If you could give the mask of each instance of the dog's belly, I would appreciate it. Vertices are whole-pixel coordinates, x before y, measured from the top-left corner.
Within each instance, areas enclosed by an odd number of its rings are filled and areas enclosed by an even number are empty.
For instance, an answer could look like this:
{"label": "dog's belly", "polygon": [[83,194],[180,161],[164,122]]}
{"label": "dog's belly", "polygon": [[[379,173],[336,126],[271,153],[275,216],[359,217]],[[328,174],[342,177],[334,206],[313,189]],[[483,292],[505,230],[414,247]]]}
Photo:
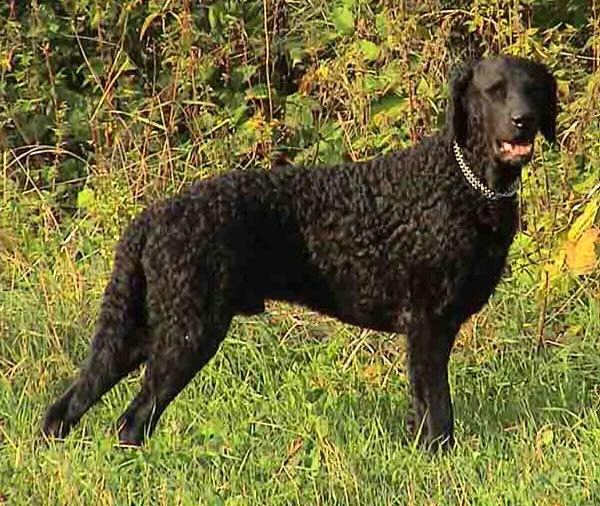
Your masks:
{"label": "dog's belly", "polygon": [[405,333],[411,320],[412,312],[407,308],[400,309],[377,308],[372,308],[368,309],[363,309],[352,312],[343,311],[337,311],[331,314],[342,322],[377,331],[388,332],[398,332]]}
{"label": "dog's belly", "polygon": [[405,332],[411,317],[411,308],[408,301],[408,290],[394,289],[385,290],[382,284],[372,284],[356,278],[351,278],[341,281],[337,278],[322,276],[310,276],[305,270],[303,278],[270,293],[266,298],[301,304],[321,313],[335,318],[343,322],[364,328],[389,332]]}

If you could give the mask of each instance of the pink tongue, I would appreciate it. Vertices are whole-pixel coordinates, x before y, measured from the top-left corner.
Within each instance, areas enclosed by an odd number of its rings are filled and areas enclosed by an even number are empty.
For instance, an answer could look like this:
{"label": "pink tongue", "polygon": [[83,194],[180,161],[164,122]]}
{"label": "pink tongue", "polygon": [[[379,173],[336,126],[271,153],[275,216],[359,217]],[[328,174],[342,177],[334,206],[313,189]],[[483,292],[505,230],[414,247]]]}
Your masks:
{"label": "pink tongue", "polygon": [[514,144],[507,142],[503,142],[503,151],[509,154],[514,155],[525,155],[529,153],[531,149],[531,145],[529,144],[524,145]]}

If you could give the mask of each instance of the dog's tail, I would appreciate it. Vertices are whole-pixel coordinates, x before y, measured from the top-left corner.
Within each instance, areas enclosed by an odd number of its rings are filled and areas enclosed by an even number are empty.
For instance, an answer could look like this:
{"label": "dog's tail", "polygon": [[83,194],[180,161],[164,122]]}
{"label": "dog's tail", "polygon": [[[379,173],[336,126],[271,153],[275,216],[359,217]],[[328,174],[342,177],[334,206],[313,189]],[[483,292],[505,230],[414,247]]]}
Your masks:
{"label": "dog's tail", "polygon": [[146,242],[147,225],[143,213],[126,228],[117,246],[111,277],[105,289],[101,308],[96,327],[97,346],[107,342],[118,347],[124,341],[135,338],[136,331],[146,326],[146,279],[141,259]]}
{"label": "dog's tail", "polygon": [[43,433],[49,436],[65,437],[71,428],[96,401],[125,375],[136,367],[146,358],[144,348],[138,340],[144,339],[146,324],[145,317],[146,280],[141,260],[142,253],[146,242],[146,234],[147,226],[142,216],[133,222],[124,233],[117,247],[111,278],[105,290],[103,302],[97,322],[90,355],[82,366],[79,377],[65,393],[52,405],[48,408],[43,424]]}

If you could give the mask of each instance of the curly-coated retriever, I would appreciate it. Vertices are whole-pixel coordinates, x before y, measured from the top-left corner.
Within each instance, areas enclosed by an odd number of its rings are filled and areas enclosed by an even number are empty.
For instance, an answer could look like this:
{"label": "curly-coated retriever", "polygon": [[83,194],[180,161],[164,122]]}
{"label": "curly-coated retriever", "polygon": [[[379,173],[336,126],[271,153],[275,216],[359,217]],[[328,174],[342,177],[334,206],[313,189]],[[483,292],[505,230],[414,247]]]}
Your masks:
{"label": "curly-coated retriever", "polygon": [[322,168],[285,167],[266,172],[236,171],[198,182],[183,193],[149,207],[128,227],[116,249],[113,272],[105,293],[88,359],[73,385],[48,409],[42,426],[45,436],[64,437],[84,413],[107,391],[142,362],[147,364],[141,389],[119,420],[119,442],[138,446],[151,433],[165,408],[217,351],[234,315],[262,313],[265,299],[278,299],[302,304],[354,325],[382,331],[408,334],[408,364],[414,402],[413,424],[427,443],[446,444],[453,442],[453,415],[446,368],[455,336],[461,324],[486,303],[500,278],[516,228],[518,205],[515,195],[522,166],[532,158],[535,134],[540,131],[548,141],[555,141],[556,82],[545,66],[521,58],[499,57],[463,67],[451,83],[447,123],[442,131],[409,149],[369,161]]}

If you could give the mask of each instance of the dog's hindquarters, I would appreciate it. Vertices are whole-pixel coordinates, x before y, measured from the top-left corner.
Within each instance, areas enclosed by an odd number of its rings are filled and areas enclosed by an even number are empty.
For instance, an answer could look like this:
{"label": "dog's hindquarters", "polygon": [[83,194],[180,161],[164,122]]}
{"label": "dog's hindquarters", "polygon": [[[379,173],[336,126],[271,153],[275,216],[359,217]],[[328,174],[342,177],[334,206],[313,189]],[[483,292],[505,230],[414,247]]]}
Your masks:
{"label": "dog's hindquarters", "polygon": [[47,409],[44,419],[42,430],[46,436],[65,437],[86,411],[123,377],[136,368],[145,360],[147,351],[146,344],[148,340],[145,303],[146,293],[146,281],[140,259],[145,242],[145,224],[142,215],[130,225],[124,234],[117,249],[111,278],[106,288],[89,356],[81,368],[78,378],[58,400]]}

